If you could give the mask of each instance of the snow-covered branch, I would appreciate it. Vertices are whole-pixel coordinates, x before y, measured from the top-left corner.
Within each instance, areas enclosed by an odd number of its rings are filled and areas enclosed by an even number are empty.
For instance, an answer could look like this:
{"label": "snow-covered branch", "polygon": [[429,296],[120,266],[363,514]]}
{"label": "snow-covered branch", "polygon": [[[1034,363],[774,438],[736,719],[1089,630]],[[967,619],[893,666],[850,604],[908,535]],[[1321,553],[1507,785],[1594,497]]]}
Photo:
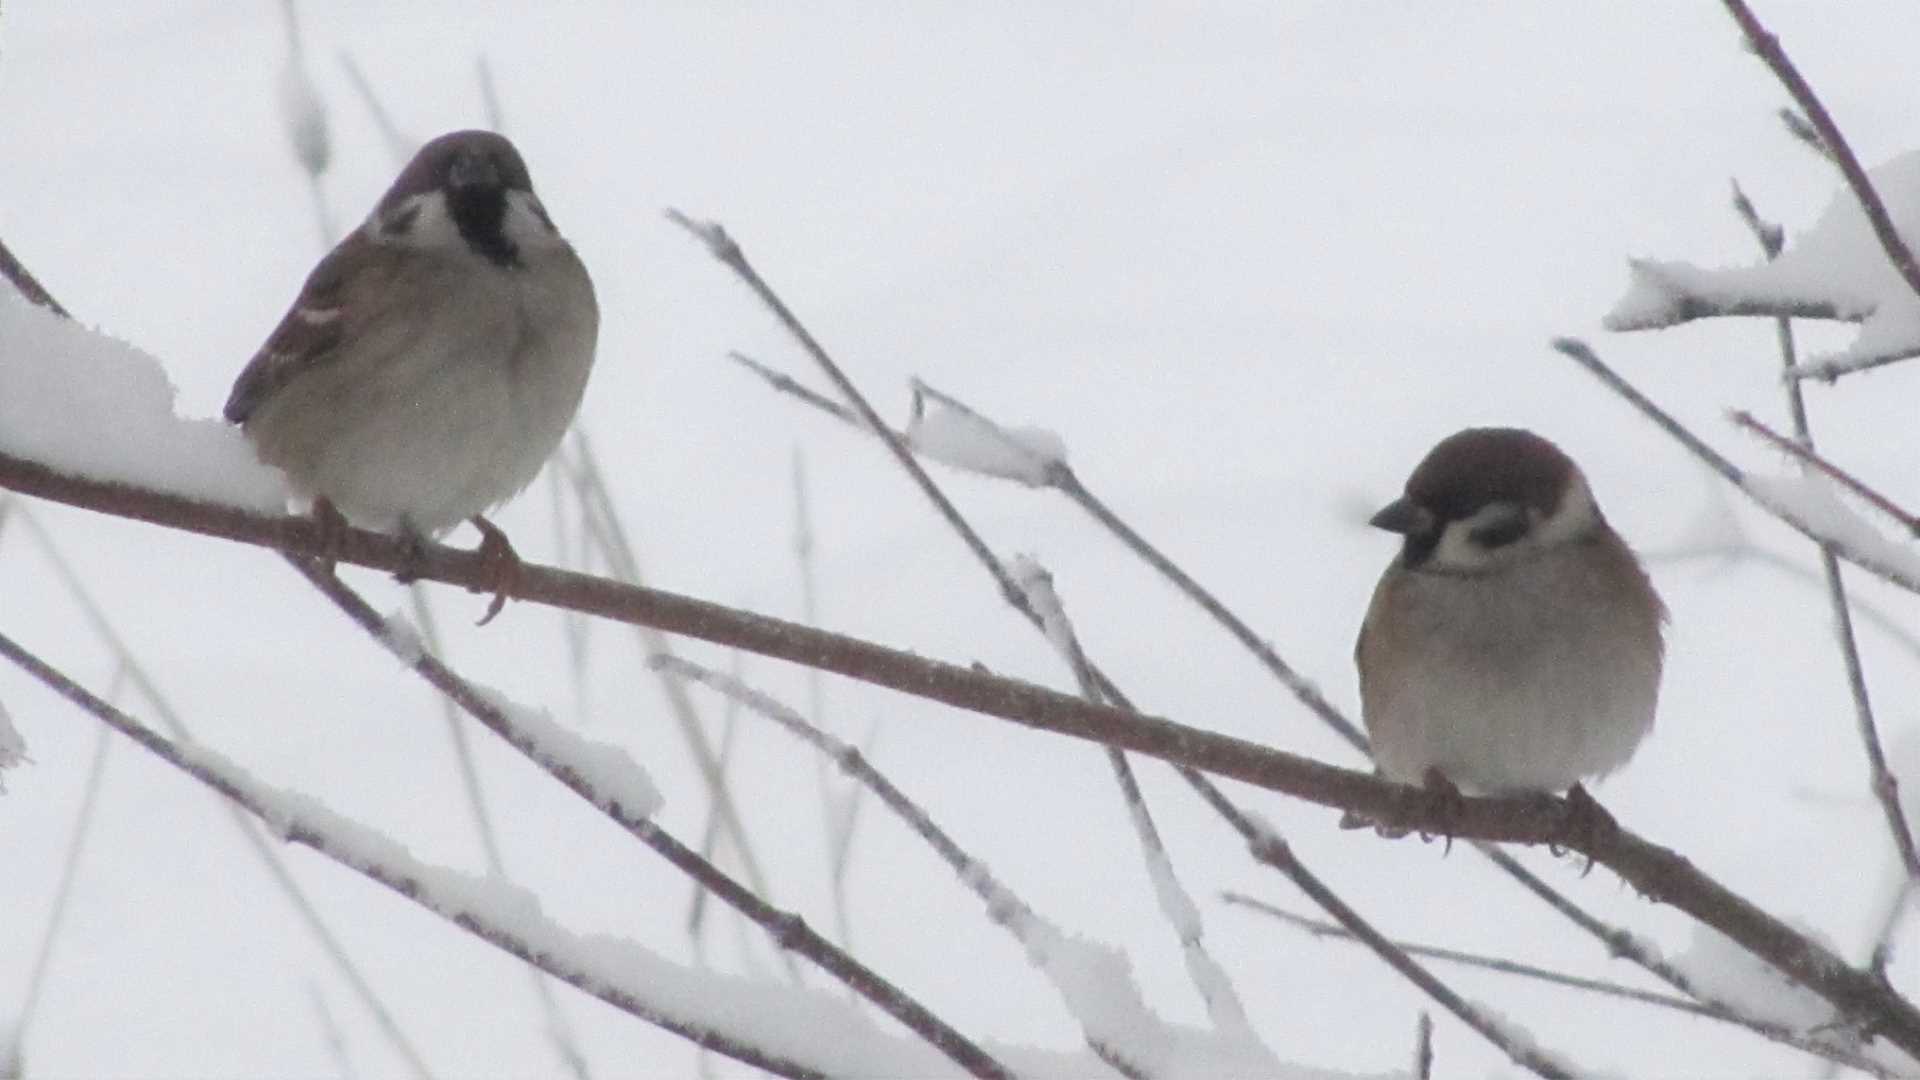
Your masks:
{"label": "snow-covered branch", "polygon": [[1588,345],[1574,338],[1560,338],[1551,343],[1554,349],[1580,364],[1681,444],[1688,451],[1774,517],[1818,543],[1830,544],[1836,556],[1907,591],[1920,593],[1920,554],[1888,539],[1844,506],[1835,496],[1832,485],[1818,476],[1756,477],[1737,466],[1672,417],[1601,360]]}
{"label": "snow-covered branch", "polygon": [[[544,913],[534,895],[491,877],[479,877],[423,862],[374,829],[346,819],[310,797],[274,788],[209,749],[167,740],[77,684],[1,633],[0,654],[72,703],[244,809],[289,842],[301,844],[387,888],[492,945],[621,1010],[710,1049],[779,1075],[793,1077],[923,1075],[949,1075],[951,1066],[922,1042],[878,1031],[844,1002],[817,991],[779,987],[682,967],[627,940],[568,932]],[[1053,1068],[1069,1067],[1056,1057]]]}
{"label": "snow-covered branch", "polygon": [[786,705],[732,677],[676,657],[656,655],[651,662],[656,669],[699,682],[776,724],[833,760],[843,772],[866,787],[945,861],[963,885],[981,900],[989,917],[1018,940],[1037,969],[1052,983],[1081,1026],[1090,1047],[1127,1076],[1281,1075],[1281,1063],[1259,1042],[1241,1016],[1238,1024],[1220,1025],[1211,1034],[1171,1024],[1154,1015],[1142,999],[1123,951],[1079,938],[1042,917],[963,848],[929,814],[874,767],[858,749],[819,729]]}
{"label": "snow-covered branch", "polygon": [[919,1002],[808,927],[798,915],[777,910],[650,821],[660,799],[646,775],[618,748],[595,744],[557,725],[544,713],[515,704],[497,692],[464,679],[422,649],[408,628],[383,618],[314,560],[290,560],[314,585],[400,661],[568,789],[583,798],[650,849],[769,933],[777,945],[807,958],[922,1038],[969,1074],[978,1077],[1011,1077],[1006,1067]]}

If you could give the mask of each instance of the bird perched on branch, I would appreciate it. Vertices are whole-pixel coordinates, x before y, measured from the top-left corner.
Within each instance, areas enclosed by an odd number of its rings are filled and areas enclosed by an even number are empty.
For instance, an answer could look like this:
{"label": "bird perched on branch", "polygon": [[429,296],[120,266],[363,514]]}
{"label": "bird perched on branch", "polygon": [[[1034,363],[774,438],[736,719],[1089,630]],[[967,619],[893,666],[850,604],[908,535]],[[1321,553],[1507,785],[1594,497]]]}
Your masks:
{"label": "bird perched on branch", "polygon": [[1525,430],[1477,427],[1441,440],[1412,473],[1402,494],[1369,521],[1405,539],[1377,586],[1356,647],[1363,712],[1377,765],[1390,780],[1493,794],[1562,791],[1621,767],[1652,727],[1662,667],[1665,608],[1633,552],[1606,522],[1580,469],[1553,443]]}
{"label": "bird perched on branch", "polygon": [[318,263],[295,302],[237,379],[225,408],[226,419],[241,424],[263,462],[279,467],[322,522],[337,531],[341,521],[422,541],[469,519],[480,531],[495,596],[482,623],[497,614],[520,566],[507,537],[482,514],[524,489],[551,455],[577,412],[593,361],[599,320],[595,292],[586,269],[534,194],[526,164],[507,138],[487,131],[459,131],[427,142],[403,170],[363,224]]}

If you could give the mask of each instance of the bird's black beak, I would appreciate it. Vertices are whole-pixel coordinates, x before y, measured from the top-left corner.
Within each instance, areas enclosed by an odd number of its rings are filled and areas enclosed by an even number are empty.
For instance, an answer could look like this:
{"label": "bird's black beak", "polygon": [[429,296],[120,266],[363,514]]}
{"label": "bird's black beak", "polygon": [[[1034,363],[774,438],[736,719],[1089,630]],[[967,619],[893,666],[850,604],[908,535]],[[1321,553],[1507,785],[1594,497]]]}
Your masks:
{"label": "bird's black beak", "polygon": [[1368,520],[1370,526],[1401,535],[1418,535],[1432,526],[1432,513],[1403,497],[1388,504]]}

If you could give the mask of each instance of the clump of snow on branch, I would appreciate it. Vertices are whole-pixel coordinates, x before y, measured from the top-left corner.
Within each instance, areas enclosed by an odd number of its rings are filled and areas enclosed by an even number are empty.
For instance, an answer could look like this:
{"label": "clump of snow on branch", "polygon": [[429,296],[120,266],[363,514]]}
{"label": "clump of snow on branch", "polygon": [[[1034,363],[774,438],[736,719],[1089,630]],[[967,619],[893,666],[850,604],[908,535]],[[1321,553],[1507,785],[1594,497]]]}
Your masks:
{"label": "clump of snow on branch", "polygon": [[219,419],[184,419],[174,414],[176,391],[156,358],[130,345],[34,305],[9,288],[0,288],[0,452],[32,460],[65,474],[126,483],[263,512],[281,512],[288,496],[279,472],[261,464],[239,430]]}
{"label": "clump of snow on branch", "polygon": [[29,760],[25,741],[12,724],[4,703],[0,703],[0,794],[5,792],[5,770],[15,767]]}
{"label": "clump of snow on branch", "polygon": [[521,704],[490,688],[474,685],[475,693],[504,716],[514,728],[532,743],[531,751],[536,760],[565,769],[580,777],[593,791],[601,805],[611,805],[628,814],[648,818],[659,811],[664,801],[648,773],[621,747],[585,738],[555,722],[546,710]]}
{"label": "clump of snow on branch", "polygon": [[1811,472],[1775,477],[1747,474],[1742,485],[1760,503],[1789,520],[1798,522],[1817,535],[1840,544],[1850,552],[1914,579],[1920,579],[1920,557],[1910,546],[1887,538],[1843,502],[1835,485],[1824,476]]}
{"label": "clump of snow on branch", "polygon": [[[1777,259],[1746,266],[1707,269],[1684,261],[1633,260],[1629,288],[1602,321],[1611,330],[1655,329],[1716,315],[1798,315],[1861,322],[1861,331],[1845,351],[1811,359],[1807,367],[1920,353],[1920,301],[1891,263],[1852,191],[1843,186],[1810,229],[1794,237]],[[1920,243],[1920,150],[1900,156],[1870,171],[1870,177],[1897,231],[1910,247]]]}
{"label": "clump of snow on branch", "polygon": [[427,650],[419,630],[407,615],[397,610],[388,613],[383,617],[380,632],[380,641],[403,665],[411,667],[419,662],[426,654]]}
{"label": "clump of snow on branch", "polygon": [[1050,643],[1077,673],[1080,655],[1076,636],[1055,589],[1051,573],[1035,559],[1025,554],[1018,554],[1005,564],[1009,574],[1025,596],[1029,607],[1041,621],[1043,630]]}
{"label": "clump of snow on branch", "polygon": [[[1777,969],[1713,928],[1696,922],[1688,949],[1671,959],[1701,994],[1747,1015],[1805,1032],[1832,1021],[1833,1007],[1815,993],[1794,983]],[[1818,932],[1803,925],[1795,927],[1816,941],[1828,944]]]}
{"label": "clump of snow on branch", "polygon": [[1066,461],[1065,442],[1053,431],[1030,427],[1002,427],[977,414],[934,399],[925,394],[916,394],[912,413],[903,434],[903,442],[920,455],[963,470],[1037,487],[1051,483],[1050,470]]}
{"label": "clump of snow on branch", "polygon": [[1309,1070],[1281,1062],[1242,1025],[1235,1030],[1208,1031],[1168,1023],[1153,1013],[1141,998],[1129,961],[1120,950],[1068,933],[1034,913],[980,871],[971,876],[968,884],[986,899],[991,913],[1021,940],[1031,962],[1057,990],[1092,1046],[1141,1074],[1165,1080],[1227,1076],[1257,1076],[1283,1078],[1308,1075]]}

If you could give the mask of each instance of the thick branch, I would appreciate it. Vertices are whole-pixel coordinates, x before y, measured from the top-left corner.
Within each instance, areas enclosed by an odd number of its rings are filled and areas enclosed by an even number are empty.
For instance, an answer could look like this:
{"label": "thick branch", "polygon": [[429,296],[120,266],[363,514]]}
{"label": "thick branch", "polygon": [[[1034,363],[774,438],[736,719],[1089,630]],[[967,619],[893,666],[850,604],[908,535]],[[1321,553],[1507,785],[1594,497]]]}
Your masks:
{"label": "thick branch", "polygon": [[[1387,826],[1429,833],[1568,848],[1590,856],[1655,900],[1671,903],[1726,934],[1906,1050],[1920,1058],[1920,1010],[1872,975],[1855,968],[1707,877],[1683,857],[1622,830],[1598,834],[1585,829],[1564,800],[1549,797],[1453,799],[1220,734],[1118,709],[867,642],[687,597],[529,563],[511,595],[523,599],[676,633],[818,668],[1035,728],[1120,747],[1367,817]],[[267,516],[120,484],[63,476],[42,465],[0,453],[0,486],[73,505],[302,555],[329,553],[320,527],[309,518]],[[417,550],[395,537],[348,528],[333,554],[338,560],[392,572],[404,568],[420,577],[485,591],[495,586],[478,555],[431,543]]]}

